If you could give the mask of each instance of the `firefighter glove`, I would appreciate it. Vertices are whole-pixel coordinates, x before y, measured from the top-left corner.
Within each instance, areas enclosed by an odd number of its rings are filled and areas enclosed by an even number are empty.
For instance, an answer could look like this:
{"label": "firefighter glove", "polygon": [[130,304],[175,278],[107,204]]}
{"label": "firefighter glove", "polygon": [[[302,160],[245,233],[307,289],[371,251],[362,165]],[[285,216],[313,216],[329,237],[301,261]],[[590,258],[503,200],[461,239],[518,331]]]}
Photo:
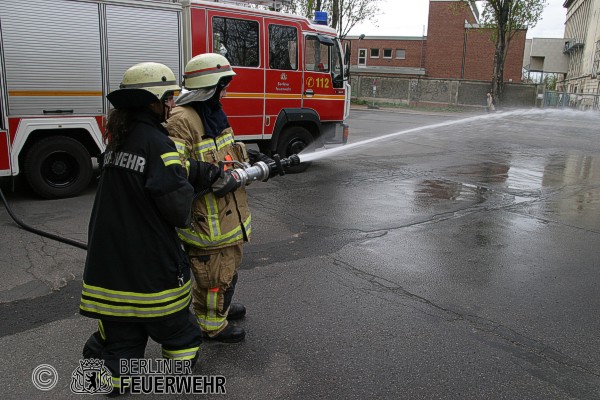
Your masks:
{"label": "firefighter glove", "polygon": [[247,151],[249,158],[250,164],[254,164],[258,161],[262,161],[269,165],[275,162],[274,161],[274,160],[268,156],[256,150],[250,149],[247,150]]}
{"label": "firefighter glove", "polygon": [[249,159],[251,165],[259,161],[263,162],[269,166],[269,170],[270,172],[268,177],[265,181],[274,176],[278,174],[278,167],[275,161],[271,158],[265,154],[253,149],[248,149],[247,151]]}
{"label": "firefighter glove", "polygon": [[194,188],[196,193],[211,189],[209,188],[218,180],[221,174],[220,168],[216,165],[201,161],[189,160],[190,166],[188,180]]}
{"label": "firefighter glove", "polygon": [[229,172],[224,172],[212,185],[212,189],[215,196],[220,197],[224,197],[228,193],[235,191],[240,186],[240,182]]}

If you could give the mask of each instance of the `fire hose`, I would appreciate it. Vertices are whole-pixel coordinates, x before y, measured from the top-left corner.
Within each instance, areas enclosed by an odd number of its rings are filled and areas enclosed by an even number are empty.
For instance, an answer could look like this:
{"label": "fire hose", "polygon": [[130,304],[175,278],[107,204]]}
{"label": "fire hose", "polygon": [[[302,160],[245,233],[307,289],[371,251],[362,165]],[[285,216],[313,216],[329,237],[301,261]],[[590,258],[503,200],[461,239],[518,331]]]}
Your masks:
{"label": "fire hose", "polygon": [[83,243],[67,238],[40,230],[29,225],[25,223],[21,220],[14,214],[7,201],[4,195],[2,190],[0,188],[0,196],[3,203],[8,213],[15,223],[24,229],[28,231],[50,239],[64,243],[87,251],[87,244]]}
{"label": "fire hose", "polygon": [[[275,173],[284,176],[286,167],[300,164],[300,158],[296,154],[288,158],[280,159],[277,155],[273,155],[273,162],[266,163],[260,160],[252,165],[235,161],[229,161],[225,162],[239,167],[227,172],[235,180],[237,187],[245,186],[255,181],[266,181]],[[50,239],[61,242],[87,251],[87,244],[37,229],[25,223],[13,213],[0,187],[0,197],[9,215],[15,223],[25,230]],[[212,190],[217,196],[219,188]]]}
{"label": "fire hose", "polygon": [[[276,154],[268,162],[260,161],[251,164],[233,160],[231,161],[220,161],[219,164],[222,172],[221,177],[212,187],[212,192],[218,197],[222,197],[227,193],[239,187],[248,185],[255,181],[266,181],[276,174],[285,175],[285,168],[300,164],[300,159],[298,155],[293,155],[287,158],[282,159]],[[229,165],[237,168],[230,170],[225,169]]]}

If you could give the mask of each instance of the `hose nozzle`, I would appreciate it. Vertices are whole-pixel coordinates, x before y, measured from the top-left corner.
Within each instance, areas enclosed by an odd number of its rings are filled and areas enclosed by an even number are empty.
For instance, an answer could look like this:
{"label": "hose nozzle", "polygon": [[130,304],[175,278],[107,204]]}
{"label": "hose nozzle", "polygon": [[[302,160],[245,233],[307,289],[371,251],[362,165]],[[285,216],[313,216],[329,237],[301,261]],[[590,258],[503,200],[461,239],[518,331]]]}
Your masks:
{"label": "hose nozzle", "polygon": [[298,155],[294,154],[287,158],[281,159],[276,153],[273,157],[273,162],[267,163],[263,161],[257,161],[251,166],[242,163],[238,163],[239,168],[237,168],[230,172],[234,179],[242,186],[248,185],[254,181],[266,181],[271,177],[277,174],[282,176],[285,175],[285,167],[289,167],[299,165],[301,161]]}
{"label": "hose nozzle", "polygon": [[[301,163],[300,158],[297,154],[294,154],[289,157],[282,160],[282,165],[292,167],[290,166],[295,166],[300,164]],[[285,161],[285,165],[284,163]]]}
{"label": "hose nozzle", "polygon": [[248,185],[254,181],[258,180],[261,181],[265,181],[270,177],[271,167],[262,161],[258,161],[251,166],[244,168],[236,168],[235,170],[231,171],[231,175],[239,182],[239,186],[243,186]]}

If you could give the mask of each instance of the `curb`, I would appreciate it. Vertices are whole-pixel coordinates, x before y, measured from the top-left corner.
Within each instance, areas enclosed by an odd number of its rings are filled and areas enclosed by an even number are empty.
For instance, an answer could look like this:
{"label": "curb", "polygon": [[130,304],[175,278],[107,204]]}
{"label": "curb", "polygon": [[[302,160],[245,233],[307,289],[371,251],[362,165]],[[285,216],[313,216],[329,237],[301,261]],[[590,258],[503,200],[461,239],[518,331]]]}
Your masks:
{"label": "curb", "polygon": [[462,117],[465,115],[476,115],[483,114],[484,111],[480,112],[472,111],[464,111],[450,112],[438,111],[440,112],[430,110],[424,111],[409,109],[401,109],[386,107],[377,106],[377,108],[372,108],[365,106],[358,106],[354,105],[350,107],[350,111],[364,111],[385,112],[405,114],[423,115],[436,116],[449,116]]}

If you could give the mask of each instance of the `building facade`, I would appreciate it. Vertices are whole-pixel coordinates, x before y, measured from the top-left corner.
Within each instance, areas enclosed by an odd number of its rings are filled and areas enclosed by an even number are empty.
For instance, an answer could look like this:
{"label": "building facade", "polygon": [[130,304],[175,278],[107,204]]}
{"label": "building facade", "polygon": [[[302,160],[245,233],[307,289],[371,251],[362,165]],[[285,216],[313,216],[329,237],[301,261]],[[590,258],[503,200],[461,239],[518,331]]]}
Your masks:
{"label": "building facade", "polygon": [[368,38],[360,39],[353,37],[348,37],[352,46],[352,55],[351,66],[358,69],[358,71],[368,69],[375,72],[388,73],[395,73],[405,75],[425,75],[424,62],[424,58],[426,42],[424,37],[369,36]]}
{"label": "building facade", "polygon": [[[554,74],[559,77],[559,80],[563,81],[569,69],[569,57],[564,51],[564,38],[533,38],[526,40],[523,62],[523,68],[528,80],[541,81],[545,74]],[[537,80],[532,76],[537,73]]]}
{"label": "building facade", "polygon": [[564,39],[564,52],[569,58],[568,70],[565,79],[559,83],[559,88],[564,91],[579,95],[580,100],[579,108],[586,109],[597,105],[600,92],[600,80],[598,76],[600,72],[600,0],[566,0],[563,5],[567,10]]}
{"label": "building facade", "polygon": [[[481,28],[478,24],[479,15],[474,2],[467,3],[457,0],[430,0],[427,36],[417,37],[394,37],[374,36],[362,38],[353,36],[347,38],[351,43],[352,53],[351,68],[354,73],[374,73],[424,77],[439,79],[452,79],[486,81],[492,81],[495,46],[490,29]],[[508,56],[505,63],[504,78],[507,82],[521,83],[522,71],[522,62],[525,45],[526,29],[518,32],[510,43]]]}

